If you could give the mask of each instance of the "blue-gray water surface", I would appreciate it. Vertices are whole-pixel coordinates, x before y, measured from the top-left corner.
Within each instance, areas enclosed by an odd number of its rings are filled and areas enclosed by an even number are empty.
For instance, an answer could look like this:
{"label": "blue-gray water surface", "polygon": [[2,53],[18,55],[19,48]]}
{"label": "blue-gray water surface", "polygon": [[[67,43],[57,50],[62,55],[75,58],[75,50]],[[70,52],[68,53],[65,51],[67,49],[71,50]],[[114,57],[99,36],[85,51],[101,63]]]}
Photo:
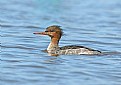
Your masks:
{"label": "blue-gray water surface", "polygon": [[[0,0],[0,28],[1,36],[0,41],[1,39],[0,68],[0,85],[121,85],[121,26],[121,0]],[[51,56],[41,50],[46,49],[50,41],[50,37],[44,36],[34,35],[33,32],[44,31],[46,27],[52,25],[60,25],[64,32],[64,34],[60,42],[60,46],[71,45],[81,45],[99,50],[108,54],[104,55],[94,55],[90,56],[84,55],[61,55],[57,57]]]}

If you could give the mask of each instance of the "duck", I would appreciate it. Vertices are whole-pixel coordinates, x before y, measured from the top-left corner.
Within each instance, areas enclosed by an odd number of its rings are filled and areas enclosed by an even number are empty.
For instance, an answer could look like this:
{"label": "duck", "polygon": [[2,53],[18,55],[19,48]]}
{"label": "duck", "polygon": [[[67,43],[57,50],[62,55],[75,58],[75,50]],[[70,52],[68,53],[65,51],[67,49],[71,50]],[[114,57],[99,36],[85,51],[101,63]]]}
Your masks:
{"label": "duck", "polygon": [[46,35],[50,37],[51,39],[50,43],[47,48],[46,51],[48,53],[51,55],[96,55],[94,54],[98,55],[96,54],[101,54],[102,52],[98,50],[93,49],[83,46],[73,45],[69,45],[61,47],[59,47],[59,42],[63,34],[63,31],[60,26],[54,25],[47,27],[45,31],[43,32],[34,32],[34,34],[42,35]]}

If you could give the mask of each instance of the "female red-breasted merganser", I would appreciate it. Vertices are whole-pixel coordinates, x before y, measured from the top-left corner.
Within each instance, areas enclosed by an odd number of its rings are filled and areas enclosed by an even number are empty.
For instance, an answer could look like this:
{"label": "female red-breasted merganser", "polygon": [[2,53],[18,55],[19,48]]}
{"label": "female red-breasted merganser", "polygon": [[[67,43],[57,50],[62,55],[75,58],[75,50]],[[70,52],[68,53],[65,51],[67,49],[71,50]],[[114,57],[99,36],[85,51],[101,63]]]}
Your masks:
{"label": "female red-breasted merganser", "polygon": [[51,26],[47,27],[45,32],[36,32],[33,34],[47,35],[51,37],[51,41],[47,49],[47,52],[52,55],[59,55],[74,54],[80,55],[83,54],[100,54],[101,52],[97,50],[92,49],[82,46],[71,45],[67,46],[61,47],[58,46],[59,42],[60,39],[63,33],[61,28],[59,27],[61,26],[52,25],[54,26]]}

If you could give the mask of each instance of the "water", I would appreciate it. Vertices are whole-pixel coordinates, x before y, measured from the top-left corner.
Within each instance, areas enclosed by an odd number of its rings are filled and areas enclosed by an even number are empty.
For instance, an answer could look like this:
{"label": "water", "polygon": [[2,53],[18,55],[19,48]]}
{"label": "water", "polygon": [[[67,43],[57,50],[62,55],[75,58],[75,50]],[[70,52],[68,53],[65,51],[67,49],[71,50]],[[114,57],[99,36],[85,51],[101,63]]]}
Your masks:
{"label": "water", "polygon": [[[49,85],[91,85],[121,85],[121,26],[121,1],[119,0],[78,0],[47,0],[49,1],[43,0],[0,0],[0,15],[1,45],[0,68],[0,85]],[[52,25],[61,25],[65,35],[61,38],[60,46],[71,45],[83,45],[92,48],[97,49],[104,52],[109,52],[109,54],[100,56],[98,55],[91,56],[81,55],[80,56],[74,55],[62,55],[57,57],[51,56],[41,51],[42,50],[46,49],[49,43],[49,37],[41,36],[34,35],[33,32],[44,31],[46,27]]]}

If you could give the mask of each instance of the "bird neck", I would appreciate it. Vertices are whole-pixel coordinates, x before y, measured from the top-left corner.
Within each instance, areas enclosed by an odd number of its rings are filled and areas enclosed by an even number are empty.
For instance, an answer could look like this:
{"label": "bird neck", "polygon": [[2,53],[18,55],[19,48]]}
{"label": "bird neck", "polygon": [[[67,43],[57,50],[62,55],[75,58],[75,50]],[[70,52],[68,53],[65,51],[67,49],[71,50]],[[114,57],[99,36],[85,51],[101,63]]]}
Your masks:
{"label": "bird neck", "polygon": [[60,38],[51,38],[51,41],[47,49],[48,50],[53,50],[57,48],[59,48],[59,46],[58,46]]}

